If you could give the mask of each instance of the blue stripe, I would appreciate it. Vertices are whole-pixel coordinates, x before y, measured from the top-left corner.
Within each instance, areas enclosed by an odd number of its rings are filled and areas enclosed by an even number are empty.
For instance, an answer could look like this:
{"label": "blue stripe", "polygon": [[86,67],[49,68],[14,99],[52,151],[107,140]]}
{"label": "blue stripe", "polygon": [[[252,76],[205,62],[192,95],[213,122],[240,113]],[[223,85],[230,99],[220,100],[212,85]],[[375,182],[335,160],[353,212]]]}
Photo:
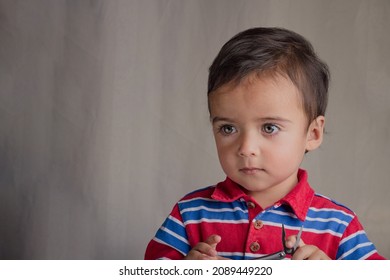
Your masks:
{"label": "blue stripe", "polygon": [[162,229],[164,227],[182,237],[186,240],[188,240],[188,238],[184,227],[175,222],[168,218],[167,218],[161,228],[157,231],[156,235],[156,239],[157,238],[166,243],[170,246],[185,254],[187,254],[190,250],[191,249],[189,245],[171,234],[167,232]]}
{"label": "blue stripe", "polygon": [[[322,212],[310,211],[310,217],[315,220],[305,220],[303,225],[306,230],[312,229],[320,231],[332,231],[340,235],[342,235],[346,228],[346,224],[342,223],[338,221],[331,220],[325,221],[315,219],[319,218],[324,219],[334,218],[333,214],[338,214],[337,218],[344,222],[348,222],[352,219],[350,216],[344,215],[341,213],[337,213],[337,211],[326,211]],[[285,205],[283,205],[275,209],[270,210],[260,214],[258,217],[262,220],[268,222],[283,224],[286,226],[296,227],[300,227],[302,223],[294,214],[290,208]],[[316,213],[319,216],[315,216]]]}
{"label": "blue stripe", "polygon": [[244,256],[240,255],[235,255],[227,254],[219,253],[218,255],[222,257],[234,260],[240,260],[247,259],[242,257]]}
{"label": "blue stripe", "polygon": [[369,243],[371,244],[364,247],[359,248],[352,253],[342,258],[344,260],[358,260],[360,259],[367,254],[376,252],[376,250],[375,246],[371,243]]}
{"label": "blue stripe", "polygon": [[170,219],[171,217],[170,215],[166,220],[162,226],[165,227],[170,230],[174,232],[184,238],[187,239],[187,234],[184,225],[178,223],[172,219]]}
{"label": "blue stripe", "polygon": [[[208,219],[225,221],[238,220],[248,220],[248,211],[245,204],[240,201],[236,201],[229,203],[213,200],[197,199],[179,202],[179,208],[184,222],[191,220],[195,220]],[[200,207],[202,208],[192,210],[191,208],[197,208]]]}
{"label": "blue stripe", "polygon": [[[342,236],[348,225],[352,221],[353,217],[347,213],[339,211],[333,210],[313,210],[313,208],[309,208],[309,209],[305,223],[305,228],[309,229],[309,228],[323,231],[330,230],[336,233],[340,236]],[[329,220],[323,220],[321,219],[331,219]],[[333,219],[338,219],[338,221]]]}
{"label": "blue stripe", "polygon": [[334,235],[338,236],[342,235],[346,228],[346,226],[337,222],[331,221],[325,221],[327,222],[319,221],[305,221],[304,227],[308,230],[312,229],[314,230],[328,232],[330,231],[335,233]]}
{"label": "blue stripe", "polygon": [[353,219],[352,215],[349,214],[345,212],[335,210],[327,209],[327,210],[310,207],[307,214],[307,217],[314,218],[321,218],[325,219],[332,218],[336,218],[340,220],[344,221],[349,224],[352,219]]}
{"label": "blue stripe", "polygon": [[[263,221],[266,222],[274,223],[279,224],[283,224],[286,226],[296,227],[300,227],[302,225],[302,221],[296,218],[295,214],[291,211],[289,207],[285,205],[281,205],[283,206],[279,206],[275,211],[275,209],[269,210],[259,214],[257,217]],[[282,213],[278,213],[278,212],[282,212]],[[285,213],[285,215],[281,214]]]}
{"label": "blue stripe", "polygon": [[206,209],[201,209],[197,210],[184,212],[182,213],[182,217],[184,222],[191,220],[191,221],[195,220],[195,221],[203,219],[217,220],[226,221],[230,221],[235,220],[233,221],[242,220],[248,220],[248,214],[242,212],[242,211],[238,210],[233,212],[229,211],[216,212],[210,211]]}
{"label": "blue stripe", "polygon": [[[342,258],[343,259],[358,259],[373,250],[375,250],[375,247],[368,238],[365,232],[362,232],[362,233],[355,236],[344,242],[341,241],[336,257],[338,260],[341,256]],[[353,249],[360,244],[364,244],[362,243],[369,243],[370,245],[356,249],[356,251],[355,251],[349,255],[342,257],[345,253]]]}

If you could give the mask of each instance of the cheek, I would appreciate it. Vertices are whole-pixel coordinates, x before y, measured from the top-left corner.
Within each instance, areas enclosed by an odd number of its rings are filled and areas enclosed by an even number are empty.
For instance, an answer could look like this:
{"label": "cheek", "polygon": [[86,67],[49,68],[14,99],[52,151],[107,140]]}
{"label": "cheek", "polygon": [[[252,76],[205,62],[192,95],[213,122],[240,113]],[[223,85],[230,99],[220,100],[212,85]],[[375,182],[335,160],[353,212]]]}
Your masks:
{"label": "cheek", "polygon": [[215,141],[218,153],[226,153],[232,150],[233,143],[232,140],[226,138],[221,136],[222,135],[215,135]]}
{"label": "cheek", "polygon": [[291,137],[278,144],[278,147],[274,149],[274,151],[277,155],[279,157],[291,158],[298,157],[302,154],[303,156],[305,149],[305,143],[304,138],[300,136],[301,137],[296,136],[298,137]]}
{"label": "cheek", "polygon": [[218,155],[220,161],[222,165],[229,163],[231,161],[235,154],[234,149],[234,145],[226,141],[220,141],[216,140],[216,143]]}
{"label": "cheek", "polygon": [[230,156],[231,158],[231,150],[225,145],[217,145],[217,149],[218,155],[221,161],[223,160],[227,160]]}
{"label": "cheek", "polygon": [[284,136],[276,138],[271,141],[266,144],[268,144],[266,149],[263,149],[263,153],[266,153],[270,155],[275,155],[275,157],[288,157],[294,155],[302,150],[303,151],[305,146],[303,137],[296,137],[298,136],[293,137],[290,135],[284,135]]}

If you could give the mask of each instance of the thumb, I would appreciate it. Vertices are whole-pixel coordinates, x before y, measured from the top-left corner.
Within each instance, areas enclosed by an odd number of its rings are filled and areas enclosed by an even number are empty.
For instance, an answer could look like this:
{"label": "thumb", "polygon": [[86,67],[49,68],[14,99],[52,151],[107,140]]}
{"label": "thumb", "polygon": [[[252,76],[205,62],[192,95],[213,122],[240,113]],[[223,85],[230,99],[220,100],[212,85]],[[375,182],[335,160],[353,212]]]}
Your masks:
{"label": "thumb", "polygon": [[211,235],[205,240],[205,244],[206,243],[212,247],[214,249],[216,249],[217,244],[221,241],[221,236],[214,234],[215,235]]}

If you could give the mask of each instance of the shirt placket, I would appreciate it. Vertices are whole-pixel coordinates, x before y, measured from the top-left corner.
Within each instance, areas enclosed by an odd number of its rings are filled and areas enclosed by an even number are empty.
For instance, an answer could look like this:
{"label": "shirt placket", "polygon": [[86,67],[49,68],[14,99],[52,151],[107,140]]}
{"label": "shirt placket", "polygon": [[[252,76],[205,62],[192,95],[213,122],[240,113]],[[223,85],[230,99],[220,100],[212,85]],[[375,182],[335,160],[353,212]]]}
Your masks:
{"label": "shirt placket", "polygon": [[261,249],[262,245],[260,241],[259,235],[264,225],[260,218],[256,218],[260,216],[259,214],[262,210],[260,206],[254,202],[250,200],[249,199],[246,203],[248,211],[249,227],[247,240],[245,246],[245,253],[258,254]]}

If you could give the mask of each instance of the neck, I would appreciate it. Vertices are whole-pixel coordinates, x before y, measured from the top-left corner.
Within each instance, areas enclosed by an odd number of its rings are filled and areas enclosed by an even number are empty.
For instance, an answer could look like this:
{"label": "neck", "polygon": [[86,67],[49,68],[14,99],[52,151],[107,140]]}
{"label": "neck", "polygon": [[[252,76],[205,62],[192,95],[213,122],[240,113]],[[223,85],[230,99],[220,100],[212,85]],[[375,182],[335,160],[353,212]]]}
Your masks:
{"label": "neck", "polygon": [[278,184],[261,191],[247,191],[247,194],[253,197],[258,204],[264,209],[265,209],[275,204],[275,203],[283,198],[297,185],[298,181],[297,174],[294,174],[286,180]]}

